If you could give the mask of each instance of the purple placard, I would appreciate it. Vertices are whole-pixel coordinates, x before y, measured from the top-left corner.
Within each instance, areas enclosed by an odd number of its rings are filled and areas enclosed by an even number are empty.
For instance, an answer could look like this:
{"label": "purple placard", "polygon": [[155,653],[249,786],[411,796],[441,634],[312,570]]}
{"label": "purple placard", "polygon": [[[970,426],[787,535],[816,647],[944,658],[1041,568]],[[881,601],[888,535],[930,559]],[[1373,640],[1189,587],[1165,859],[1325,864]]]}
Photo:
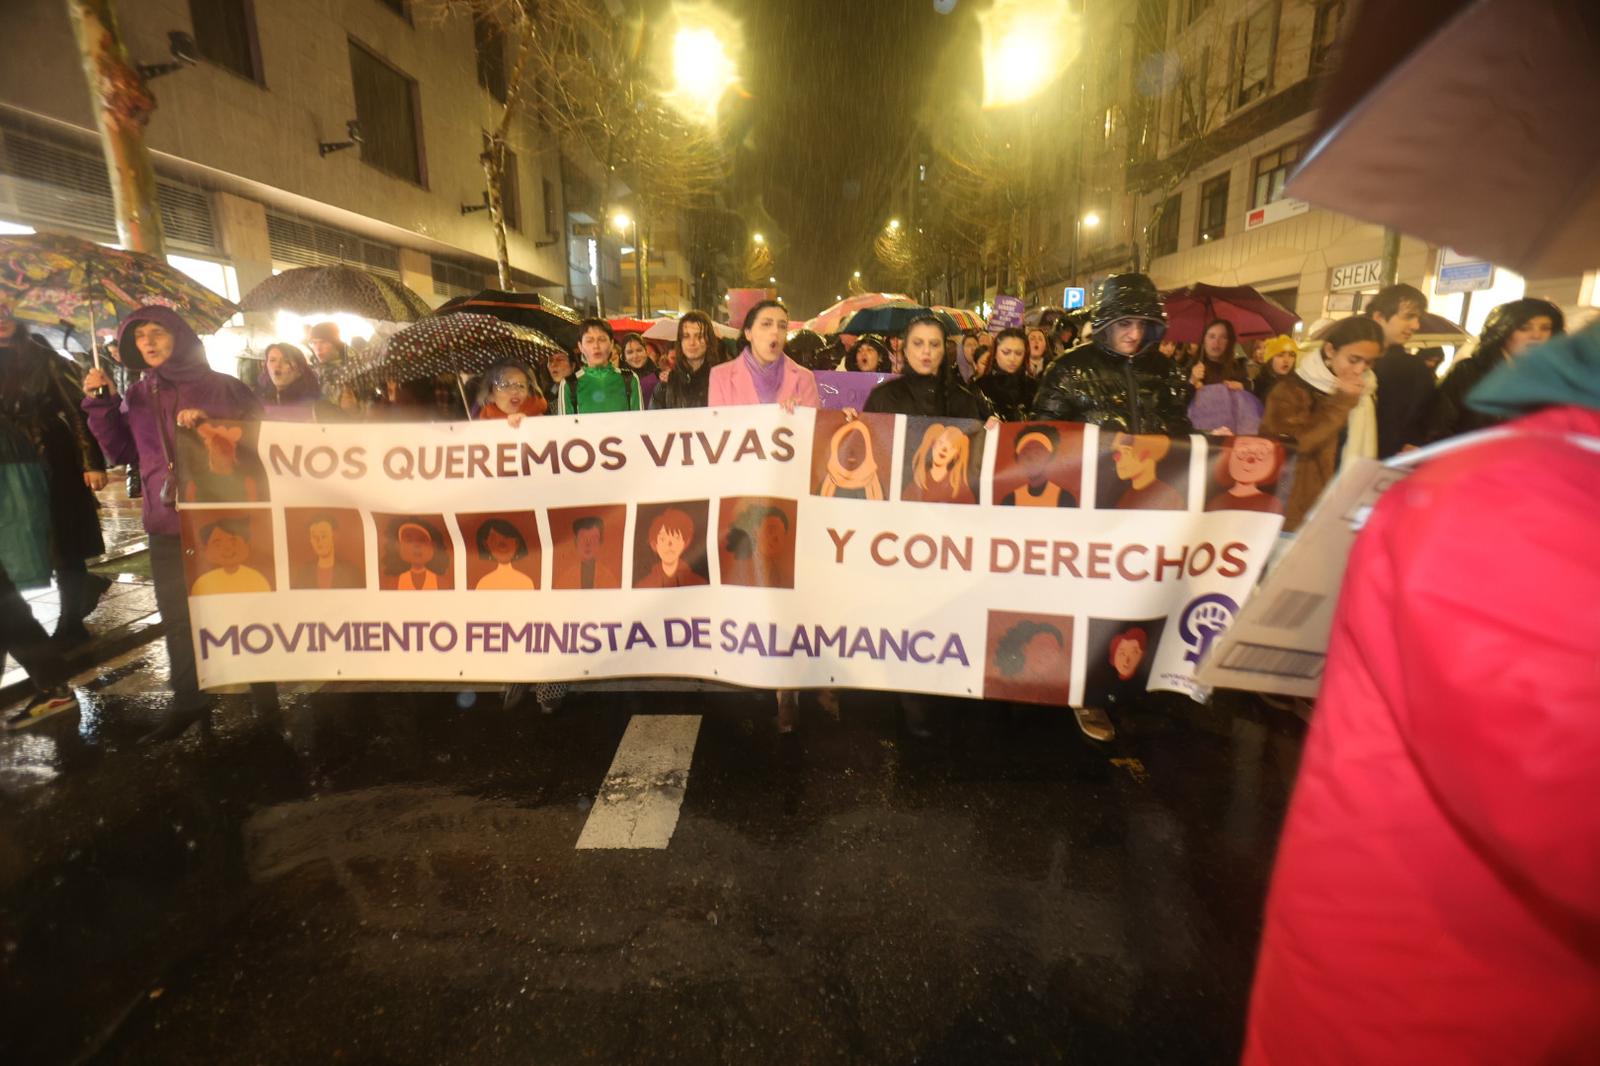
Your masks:
{"label": "purple placard", "polygon": [[1022,298],[1011,296],[997,296],[988,324],[990,330],[1021,327],[1024,323],[1026,304]]}
{"label": "purple placard", "polygon": [[1258,432],[1263,412],[1263,404],[1247,389],[1231,389],[1227,384],[1217,384],[1199,388],[1189,406],[1188,412],[1193,429],[1206,434],[1220,428],[1228,428],[1236,435],[1249,435]]}
{"label": "purple placard", "polygon": [[821,409],[849,409],[862,410],[868,395],[877,385],[897,379],[898,375],[887,373],[874,373],[854,371],[816,371],[815,376]]}

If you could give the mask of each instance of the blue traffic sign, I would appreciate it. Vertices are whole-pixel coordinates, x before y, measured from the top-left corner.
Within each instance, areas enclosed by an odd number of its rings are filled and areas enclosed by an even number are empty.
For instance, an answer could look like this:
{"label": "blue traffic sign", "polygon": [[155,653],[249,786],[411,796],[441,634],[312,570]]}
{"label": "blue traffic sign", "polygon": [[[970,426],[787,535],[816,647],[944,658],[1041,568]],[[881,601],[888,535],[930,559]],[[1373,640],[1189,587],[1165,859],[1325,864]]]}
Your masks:
{"label": "blue traffic sign", "polygon": [[1079,287],[1067,287],[1064,291],[1063,307],[1068,310],[1078,309],[1085,306],[1086,289]]}

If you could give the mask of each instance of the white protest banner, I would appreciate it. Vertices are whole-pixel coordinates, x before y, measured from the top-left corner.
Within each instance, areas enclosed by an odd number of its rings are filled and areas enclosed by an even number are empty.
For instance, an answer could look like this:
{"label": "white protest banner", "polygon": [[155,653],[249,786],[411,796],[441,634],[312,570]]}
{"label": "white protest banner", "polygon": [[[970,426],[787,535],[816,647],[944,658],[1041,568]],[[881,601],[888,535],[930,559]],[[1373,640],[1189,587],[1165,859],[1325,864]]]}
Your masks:
{"label": "white protest banner", "polygon": [[688,677],[770,688],[838,686],[1061,704],[1110,701],[1147,687],[1201,695],[1194,666],[1244,602],[1277,535],[1291,465],[1281,444],[1261,438],[1132,437],[1073,424],[1015,423],[988,430],[974,422],[805,410],[789,414],[770,406],[482,422],[398,424],[208,423],[179,437],[182,524],[189,553],[193,634],[202,686],[276,680],[520,682],[632,677]]}

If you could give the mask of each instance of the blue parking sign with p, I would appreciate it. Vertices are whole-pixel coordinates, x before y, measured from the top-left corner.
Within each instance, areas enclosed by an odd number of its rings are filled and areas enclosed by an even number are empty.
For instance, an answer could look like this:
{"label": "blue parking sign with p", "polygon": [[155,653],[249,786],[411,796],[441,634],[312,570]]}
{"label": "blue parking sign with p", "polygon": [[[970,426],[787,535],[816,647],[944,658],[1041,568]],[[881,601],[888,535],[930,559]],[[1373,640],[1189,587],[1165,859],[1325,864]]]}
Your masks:
{"label": "blue parking sign with p", "polygon": [[1064,289],[1063,307],[1068,310],[1078,309],[1085,306],[1085,289],[1081,287],[1068,287]]}

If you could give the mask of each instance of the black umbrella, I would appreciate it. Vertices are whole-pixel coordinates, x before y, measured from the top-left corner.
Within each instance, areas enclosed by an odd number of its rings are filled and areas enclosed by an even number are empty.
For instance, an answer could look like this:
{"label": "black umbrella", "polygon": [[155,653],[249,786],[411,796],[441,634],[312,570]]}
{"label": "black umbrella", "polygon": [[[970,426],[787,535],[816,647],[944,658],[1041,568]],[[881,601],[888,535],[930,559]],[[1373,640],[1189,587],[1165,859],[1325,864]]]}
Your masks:
{"label": "black umbrella", "polygon": [[537,294],[508,292],[490,289],[465,297],[456,297],[442,305],[434,314],[445,315],[463,312],[491,316],[502,321],[539,331],[569,350],[576,349],[580,316],[571,308]]}
{"label": "black umbrella", "polygon": [[1512,268],[1529,277],[1552,277],[1592,269],[1600,253],[1600,144],[1593,132],[1600,124],[1600,6],[1593,0],[1410,0],[1406,3],[1363,3],[1342,48],[1340,69],[1326,80],[1319,127],[1312,149],[1286,188],[1290,195]]}
{"label": "black umbrella", "polygon": [[290,311],[305,315],[342,312],[382,321],[413,322],[428,314],[431,310],[421,296],[400,282],[345,265],[294,268],[269,278],[251,290],[239,303],[244,312]]}
{"label": "black umbrella", "polygon": [[543,379],[548,356],[564,350],[544,333],[481,314],[459,313],[426,318],[392,335],[379,356],[369,362],[356,362],[339,370],[339,383],[359,387],[375,387],[388,379],[407,381],[444,375],[479,374],[501,360],[514,360],[525,364]]}

